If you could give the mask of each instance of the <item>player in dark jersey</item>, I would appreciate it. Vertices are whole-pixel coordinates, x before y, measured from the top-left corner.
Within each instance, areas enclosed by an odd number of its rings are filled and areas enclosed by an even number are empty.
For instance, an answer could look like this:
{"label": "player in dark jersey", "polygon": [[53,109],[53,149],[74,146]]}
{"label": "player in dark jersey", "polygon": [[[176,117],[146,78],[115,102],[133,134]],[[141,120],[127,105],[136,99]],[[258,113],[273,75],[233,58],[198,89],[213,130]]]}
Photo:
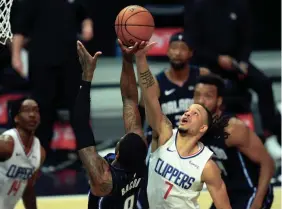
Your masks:
{"label": "player in dark jersey", "polygon": [[[156,75],[156,79],[158,86],[158,91],[159,101],[163,112],[172,123],[173,128],[178,127],[179,120],[189,105],[193,104],[193,94],[196,78],[200,75],[204,75],[209,73],[209,70],[206,68],[201,68],[194,66],[189,66],[189,61],[193,55],[193,51],[187,44],[184,39],[184,32],[179,32],[172,35],[170,39],[169,44],[167,55],[169,59],[170,63],[170,69],[163,71]],[[143,99],[141,97],[139,107],[143,123],[145,118],[144,115],[145,115]],[[147,130],[148,140],[149,142],[151,139],[151,130],[150,126]],[[144,114],[142,118],[142,113]]]}
{"label": "player in dark jersey", "polygon": [[[102,52],[98,52],[92,57],[80,42],[77,43],[79,57],[83,72],[81,87],[74,108],[74,115],[75,119],[74,130],[77,135],[77,147],[80,158],[88,174],[91,191],[89,197],[89,209],[95,208],[108,209],[123,209],[136,208],[136,205],[139,189],[144,179],[145,167],[145,161],[147,150],[147,146],[143,134],[140,117],[138,110],[138,92],[133,67],[129,61],[133,57],[125,54],[123,57],[123,67],[121,75],[120,83],[123,106],[123,116],[126,135],[122,137],[117,145],[115,159],[103,158],[98,155],[95,146],[95,141],[93,133],[89,124],[90,106],[90,91],[91,83],[96,65],[97,58]],[[139,47],[136,46],[129,50],[135,50]]]}
{"label": "player in dark jersey", "polygon": [[[222,171],[222,176],[227,188],[232,208],[235,209],[241,209],[246,208],[257,209],[261,208],[266,209],[270,209],[273,199],[273,191],[270,182],[274,172],[274,163],[258,136],[252,131],[240,120],[235,117],[229,116],[225,117],[229,117],[228,126],[224,129],[230,134],[226,140],[213,138],[206,139],[203,143],[211,149],[214,153],[214,160]],[[211,75],[200,76],[195,87],[194,98],[195,103],[199,103],[205,105],[213,114],[220,115],[224,115],[221,108],[223,99],[224,83],[218,76],[209,74]],[[216,208],[213,204],[211,208]]]}

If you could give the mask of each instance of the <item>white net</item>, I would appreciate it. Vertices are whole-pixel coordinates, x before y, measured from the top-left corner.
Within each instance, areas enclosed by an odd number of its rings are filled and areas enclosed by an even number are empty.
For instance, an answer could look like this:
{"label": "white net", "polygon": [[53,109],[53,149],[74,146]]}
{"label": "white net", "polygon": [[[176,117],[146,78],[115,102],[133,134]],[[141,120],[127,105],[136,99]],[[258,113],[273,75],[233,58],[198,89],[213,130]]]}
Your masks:
{"label": "white net", "polygon": [[4,45],[5,45],[8,39],[12,39],[11,27],[10,22],[10,14],[11,8],[13,1],[14,0],[0,0],[0,43]]}

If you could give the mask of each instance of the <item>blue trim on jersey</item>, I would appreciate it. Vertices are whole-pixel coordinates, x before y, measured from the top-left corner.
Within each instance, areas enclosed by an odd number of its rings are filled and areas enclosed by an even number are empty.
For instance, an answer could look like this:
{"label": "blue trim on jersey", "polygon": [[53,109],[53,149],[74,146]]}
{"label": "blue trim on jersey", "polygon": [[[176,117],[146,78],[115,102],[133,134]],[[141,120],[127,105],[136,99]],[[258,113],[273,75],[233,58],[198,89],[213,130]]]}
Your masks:
{"label": "blue trim on jersey", "polygon": [[195,157],[199,155],[203,152],[204,148],[204,145],[201,150],[197,152],[197,153],[190,156],[182,157],[179,153],[177,149],[176,143],[178,132],[178,130],[175,137],[175,147],[178,154],[181,159],[190,159]]}
{"label": "blue trim on jersey", "polygon": [[99,209],[102,209],[102,206],[101,205],[104,197],[101,197],[99,200],[99,204],[98,205]]}
{"label": "blue trim on jersey", "polygon": [[237,153],[241,164],[243,169],[243,172],[250,187],[253,188],[254,188],[252,181],[250,177],[247,169],[243,158],[240,152],[238,151]]}
{"label": "blue trim on jersey", "polygon": [[256,188],[255,188],[253,193],[248,202],[246,209],[250,209],[251,206],[255,197],[256,193]]}

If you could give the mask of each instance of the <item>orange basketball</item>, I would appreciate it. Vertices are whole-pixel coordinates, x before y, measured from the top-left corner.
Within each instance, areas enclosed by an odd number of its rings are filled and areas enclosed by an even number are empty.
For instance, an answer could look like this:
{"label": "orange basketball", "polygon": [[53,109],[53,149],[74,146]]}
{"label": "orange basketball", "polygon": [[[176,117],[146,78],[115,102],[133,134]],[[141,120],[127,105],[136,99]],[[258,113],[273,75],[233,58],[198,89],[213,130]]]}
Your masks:
{"label": "orange basketball", "polygon": [[123,44],[127,46],[131,46],[135,44],[135,42],[148,41],[149,41],[153,33],[155,25],[154,26],[154,21],[153,17],[150,12],[146,9],[140,6],[136,5],[130,5],[121,10],[117,16],[115,22],[115,30],[118,37],[123,43]]}

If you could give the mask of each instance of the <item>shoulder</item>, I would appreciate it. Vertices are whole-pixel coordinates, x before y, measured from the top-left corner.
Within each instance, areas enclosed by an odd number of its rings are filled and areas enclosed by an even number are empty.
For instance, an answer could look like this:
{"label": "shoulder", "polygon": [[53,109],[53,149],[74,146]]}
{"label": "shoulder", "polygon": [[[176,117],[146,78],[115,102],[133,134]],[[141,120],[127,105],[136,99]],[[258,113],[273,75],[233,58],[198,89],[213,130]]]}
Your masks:
{"label": "shoulder", "polygon": [[241,144],[248,139],[247,134],[248,136],[249,130],[245,123],[239,119],[235,117],[231,117],[229,121],[227,128],[226,126],[226,131],[230,134],[227,140],[227,145],[232,146]]}
{"label": "shoulder", "polygon": [[12,156],[14,149],[14,140],[12,136],[6,135],[1,135],[0,138],[0,157],[2,160],[6,160],[10,158]]}
{"label": "shoulder", "polygon": [[0,143],[3,145],[5,145],[5,147],[11,149],[11,151],[13,151],[14,145],[14,139],[13,137],[9,135],[3,134],[4,135],[0,135]]}
{"label": "shoulder", "polygon": [[203,170],[202,176],[202,180],[203,182],[207,182],[212,181],[215,177],[220,176],[220,171],[216,163],[211,159],[207,161]]}
{"label": "shoulder", "polygon": [[200,75],[206,75],[210,74],[210,70],[209,69],[204,67],[200,67],[199,69],[200,71]]}

